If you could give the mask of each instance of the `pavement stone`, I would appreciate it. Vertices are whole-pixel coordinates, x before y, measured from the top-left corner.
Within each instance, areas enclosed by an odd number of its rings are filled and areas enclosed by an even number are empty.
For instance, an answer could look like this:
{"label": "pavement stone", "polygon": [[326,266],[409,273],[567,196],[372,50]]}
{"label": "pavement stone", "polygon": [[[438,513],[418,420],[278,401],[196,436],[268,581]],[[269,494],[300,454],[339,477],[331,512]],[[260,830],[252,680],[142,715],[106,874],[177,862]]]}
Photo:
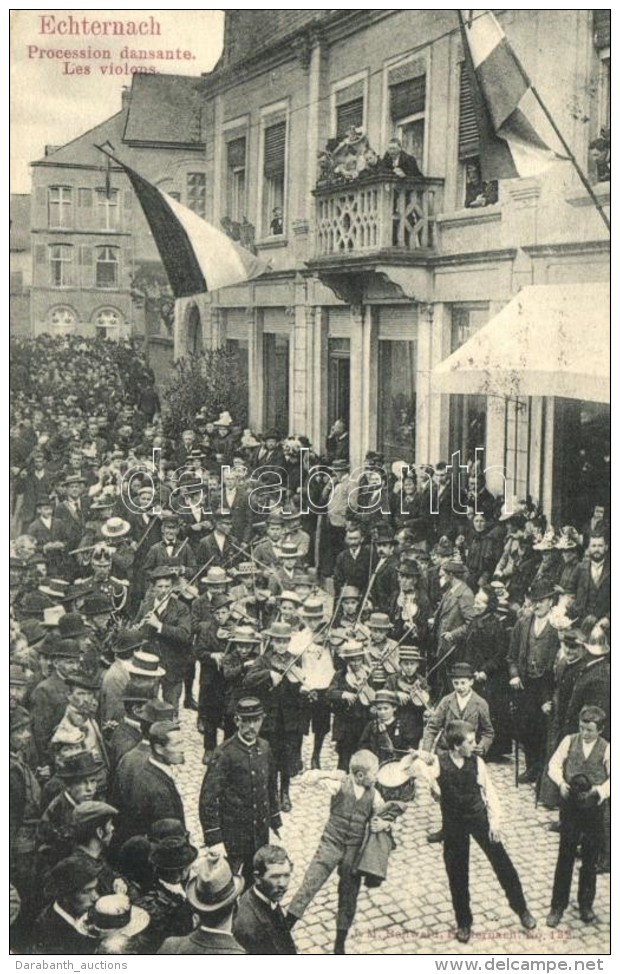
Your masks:
{"label": "pavement stone", "polygon": [[[396,824],[393,832],[397,845],[391,857],[388,878],[382,886],[370,891],[362,885],[356,919],[347,939],[347,954],[501,954],[606,954],[610,947],[610,876],[599,876],[595,908],[599,921],[591,926],[582,925],[575,902],[570,904],[559,927],[552,931],[545,927],[559,838],[545,828],[557,814],[535,806],[533,787],[515,787],[512,760],[489,766],[504,810],[505,845],[519,873],[531,911],[539,922],[536,930],[526,933],[509,908],[486,859],[474,842],[471,849],[470,882],[474,922],[471,942],[459,945],[454,936],[455,928],[441,846],[427,844],[426,833],[440,828],[439,810],[422,783],[412,806]],[[291,784],[292,812],[283,816],[281,839],[294,864],[293,879],[284,906],[291,899],[314,852],[328,815],[329,799],[321,789],[302,786],[298,777]],[[202,740],[197,731],[195,713],[181,709],[181,722],[186,742],[186,763],[173,771],[185,805],[187,824],[195,845],[204,846],[198,816],[198,797],[204,774]],[[332,954],[335,931],[337,877],[334,873],[293,930],[300,954]],[[322,766],[328,770],[336,768],[336,754],[328,741],[323,749]],[[304,766],[309,767],[310,747],[304,744]],[[576,897],[576,874],[572,894]]]}

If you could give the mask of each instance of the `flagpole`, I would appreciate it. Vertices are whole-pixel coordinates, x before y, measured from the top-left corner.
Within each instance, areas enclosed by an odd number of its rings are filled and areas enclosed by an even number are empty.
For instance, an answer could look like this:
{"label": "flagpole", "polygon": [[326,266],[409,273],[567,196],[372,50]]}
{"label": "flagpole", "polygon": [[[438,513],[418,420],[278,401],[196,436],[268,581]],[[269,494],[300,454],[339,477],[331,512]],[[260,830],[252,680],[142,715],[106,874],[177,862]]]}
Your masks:
{"label": "flagpole", "polygon": [[602,219],[608,231],[611,231],[611,226],[609,218],[603,209],[587,177],[581,168],[569,146],[564,138],[555,121],[539,94],[536,88],[532,85],[531,90],[551,125],[556,135],[562,144],[580,179]]}

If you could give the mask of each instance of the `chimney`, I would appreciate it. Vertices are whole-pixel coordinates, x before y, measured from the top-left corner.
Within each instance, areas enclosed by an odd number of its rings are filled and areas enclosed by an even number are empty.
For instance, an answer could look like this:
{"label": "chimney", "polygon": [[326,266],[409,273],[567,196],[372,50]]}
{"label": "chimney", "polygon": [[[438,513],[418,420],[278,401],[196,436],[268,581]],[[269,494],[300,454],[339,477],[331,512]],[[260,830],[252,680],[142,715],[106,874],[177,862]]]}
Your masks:
{"label": "chimney", "polygon": [[48,156],[52,154],[60,148],[60,146],[56,145],[45,145],[45,156]]}
{"label": "chimney", "polygon": [[123,86],[121,92],[122,110],[128,110],[130,105],[131,96],[131,92],[129,86]]}

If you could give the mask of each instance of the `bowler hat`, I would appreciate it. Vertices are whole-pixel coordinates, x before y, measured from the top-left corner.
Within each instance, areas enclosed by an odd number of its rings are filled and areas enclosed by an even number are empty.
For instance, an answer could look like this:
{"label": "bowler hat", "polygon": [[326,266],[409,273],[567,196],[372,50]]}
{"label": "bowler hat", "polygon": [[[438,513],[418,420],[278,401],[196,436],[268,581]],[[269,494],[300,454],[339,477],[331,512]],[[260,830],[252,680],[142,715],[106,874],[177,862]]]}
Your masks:
{"label": "bowler hat", "polygon": [[292,632],[292,628],[290,624],[285,622],[276,622],[274,621],[269,629],[264,632],[271,638],[278,639],[290,639]]}
{"label": "bowler hat", "polygon": [[71,660],[75,661],[80,660],[81,656],[78,640],[65,638],[60,638],[54,644],[50,646],[49,653],[53,658]]}
{"label": "bowler hat", "polygon": [[153,865],[160,868],[171,869],[179,869],[189,865],[197,858],[198,852],[196,848],[191,845],[186,835],[170,835],[154,843],[150,858]]}
{"label": "bowler hat", "polygon": [[392,627],[389,617],[386,613],[377,612],[373,612],[368,619],[366,624],[368,628],[380,629],[385,630],[390,630]]}
{"label": "bowler hat", "polygon": [[94,755],[92,751],[86,749],[68,756],[57,770],[58,776],[65,780],[76,780],[93,776],[100,772],[104,765],[102,761]]}
{"label": "bowler hat", "polygon": [[54,502],[50,495],[45,494],[40,496],[36,499],[35,506],[37,508],[44,506],[53,506]]}
{"label": "bowler hat", "polygon": [[474,673],[470,664],[465,662],[458,662],[453,664],[448,674],[451,679],[464,678],[473,679]]}
{"label": "bowler hat", "polygon": [[233,601],[230,597],[222,593],[216,593],[211,597],[210,606],[212,610],[216,610],[222,608],[227,607],[231,605]]}
{"label": "bowler hat", "polygon": [[115,655],[121,657],[131,654],[131,652],[138,649],[144,645],[146,641],[138,630],[126,629],[121,629],[116,635],[112,648]]}
{"label": "bowler hat", "polygon": [[165,839],[173,836],[188,839],[190,834],[179,819],[166,817],[159,819],[153,822],[148,832],[148,838],[151,843],[158,843]]}
{"label": "bowler hat", "polygon": [[81,671],[66,673],[65,679],[66,683],[70,686],[93,691],[99,690],[101,686],[101,678],[97,673],[93,673],[85,670]]}
{"label": "bowler hat", "polygon": [[527,594],[530,601],[541,601],[548,598],[553,598],[556,594],[554,585],[552,581],[544,578],[541,578],[533,582]]}
{"label": "bowler hat", "polygon": [[245,697],[238,700],[235,710],[235,716],[242,718],[249,719],[263,717],[264,713],[263,705],[258,698],[250,697]]}
{"label": "bowler hat", "polygon": [[58,626],[60,634],[63,638],[77,639],[78,637],[90,635],[90,630],[86,627],[80,613],[66,613],[59,619]]}
{"label": "bowler hat", "polygon": [[111,603],[105,596],[99,594],[95,594],[85,599],[81,610],[82,614],[89,617],[99,615],[111,614],[113,610]]}
{"label": "bowler hat", "polygon": [[272,427],[265,432],[264,436],[264,440],[272,439],[281,440],[281,434],[279,430],[274,427]]}
{"label": "bowler hat", "polygon": [[136,714],[139,720],[145,723],[152,724],[172,719],[174,715],[174,707],[166,702],[158,699],[148,699],[144,705]]}
{"label": "bowler hat", "polygon": [[445,562],[442,567],[444,572],[454,575],[459,576],[465,575],[467,572],[467,567],[460,561],[454,560],[450,560]]}
{"label": "bowler hat", "polygon": [[359,589],[355,586],[351,585],[345,585],[342,589],[340,595],[340,600],[351,599],[357,599],[360,597],[360,593]]}
{"label": "bowler hat", "polygon": [[216,853],[208,851],[198,864],[196,876],[191,879],[187,886],[186,892],[187,900],[195,911],[199,913],[209,913],[219,910],[235,901],[244,889],[244,880],[240,877],[232,874],[228,861]]}
{"label": "bowler hat", "polygon": [[21,632],[26,638],[30,647],[37,645],[47,638],[47,630],[39,620],[33,619],[25,619],[20,624]]}

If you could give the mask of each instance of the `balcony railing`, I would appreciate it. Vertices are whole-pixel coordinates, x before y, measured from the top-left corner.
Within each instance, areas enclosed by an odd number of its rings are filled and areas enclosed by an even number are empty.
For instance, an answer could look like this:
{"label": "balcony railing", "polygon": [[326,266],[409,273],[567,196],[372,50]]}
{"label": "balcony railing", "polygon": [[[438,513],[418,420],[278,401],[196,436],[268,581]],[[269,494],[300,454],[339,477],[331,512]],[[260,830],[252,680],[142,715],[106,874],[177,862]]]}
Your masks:
{"label": "balcony railing", "polygon": [[315,259],[334,256],[355,256],[391,250],[412,255],[434,249],[436,244],[435,215],[441,211],[443,179],[405,179],[390,175],[381,174],[346,183],[316,187],[314,194],[317,202],[316,213],[316,236]]}

